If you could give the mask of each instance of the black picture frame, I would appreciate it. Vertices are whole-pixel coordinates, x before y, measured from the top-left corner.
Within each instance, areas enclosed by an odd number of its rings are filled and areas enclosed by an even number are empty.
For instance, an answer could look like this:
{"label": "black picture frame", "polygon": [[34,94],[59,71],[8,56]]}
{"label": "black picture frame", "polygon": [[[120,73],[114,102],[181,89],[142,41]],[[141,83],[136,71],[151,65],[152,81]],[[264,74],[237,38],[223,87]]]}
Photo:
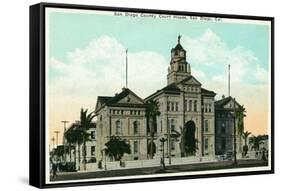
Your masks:
{"label": "black picture frame", "polygon": [[[30,78],[30,135],[30,144],[29,181],[30,185],[40,188],[47,188],[73,186],[75,186],[109,184],[124,183],[137,182],[162,181],[183,179],[206,178],[215,177],[238,176],[246,175],[269,174],[274,173],[274,17],[268,17],[225,14],[190,12],[162,10],[143,9],[116,7],[110,7],[86,5],[63,4],[51,3],[41,3],[30,6]],[[59,8],[68,9],[91,10],[114,11],[128,12],[147,13],[173,15],[180,15],[204,17],[226,18],[233,19],[243,19],[267,21],[271,22],[271,72],[271,144],[271,169],[269,170],[238,172],[234,172],[210,174],[169,176],[165,177],[159,177],[139,178],[111,180],[76,182],[72,182],[48,184],[45,183],[46,174],[45,169],[46,160],[45,159],[46,148],[45,141],[45,119],[46,121],[45,112],[45,97],[46,99],[45,90],[45,34],[45,8]]]}

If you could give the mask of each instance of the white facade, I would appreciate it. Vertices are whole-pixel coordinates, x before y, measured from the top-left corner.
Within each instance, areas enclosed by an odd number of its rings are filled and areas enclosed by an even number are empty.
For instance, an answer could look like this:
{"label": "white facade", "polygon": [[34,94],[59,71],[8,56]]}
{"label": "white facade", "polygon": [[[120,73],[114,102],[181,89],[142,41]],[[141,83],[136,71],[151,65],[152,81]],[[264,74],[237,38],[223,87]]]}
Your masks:
{"label": "white facade", "polygon": [[[214,127],[214,92],[204,89],[199,81],[191,75],[191,69],[190,65],[186,60],[186,52],[180,44],[180,36],[176,47],[171,50],[171,60],[167,77],[167,86],[151,95],[147,97],[144,101],[127,88],[123,88],[122,92],[112,97],[105,97],[99,96],[97,101],[96,112],[98,116],[97,123],[97,160],[103,160],[103,151],[105,143],[108,141],[110,136],[118,136],[128,141],[131,147],[132,154],[124,156],[123,160],[141,160],[150,158],[151,138],[156,151],[152,158],[160,158],[163,153],[160,138],[163,137],[167,139],[164,145],[164,155],[171,161],[171,157],[206,156],[214,157],[215,152]],[[150,100],[156,100],[159,104],[160,115],[156,120],[156,127],[154,136],[151,136],[145,115],[145,102]],[[189,152],[192,144],[196,144],[196,148],[195,152]],[[138,132],[134,134],[134,126],[138,127]],[[189,143],[192,138],[193,142]]]}
{"label": "white facade", "polygon": [[[199,81],[191,75],[191,69],[190,65],[186,60],[186,52],[180,44],[180,36],[177,45],[171,51],[171,61],[168,69],[167,82],[167,86],[146,98],[145,101],[154,100],[158,102],[160,107],[160,116],[157,117],[157,131],[155,141],[158,155],[160,156],[162,151],[159,149],[161,144],[159,140],[160,137],[165,137],[167,140],[164,150],[169,158],[174,157],[181,157],[193,155],[201,156],[208,155],[214,156],[214,150],[215,146],[214,141],[214,111],[214,99],[215,93],[211,91],[204,89]],[[184,147],[189,146],[183,143],[186,142],[189,136],[190,136],[196,139],[196,146],[197,148],[195,153],[188,153]],[[193,128],[195,130],[188,130]]]}

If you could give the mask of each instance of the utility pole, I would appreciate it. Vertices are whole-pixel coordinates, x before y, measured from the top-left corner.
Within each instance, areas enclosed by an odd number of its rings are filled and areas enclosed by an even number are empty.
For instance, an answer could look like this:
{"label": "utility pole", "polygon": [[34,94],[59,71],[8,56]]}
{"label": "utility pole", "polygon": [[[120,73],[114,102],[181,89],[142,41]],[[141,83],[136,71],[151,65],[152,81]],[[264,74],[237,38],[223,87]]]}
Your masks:
{"label": "utility pole", "polygon": [[58,133],[59,135],[60,131],[54,131],[54,132],[56,135],[56,146],[58,146]]}
{"label": "utility pole", "polygon": [[64,162],[66,162],[66,152],[65,139],[66,125],[69,121],[64,120],[62,121],[61,121],[64,125],[63,141],[64,153]]}

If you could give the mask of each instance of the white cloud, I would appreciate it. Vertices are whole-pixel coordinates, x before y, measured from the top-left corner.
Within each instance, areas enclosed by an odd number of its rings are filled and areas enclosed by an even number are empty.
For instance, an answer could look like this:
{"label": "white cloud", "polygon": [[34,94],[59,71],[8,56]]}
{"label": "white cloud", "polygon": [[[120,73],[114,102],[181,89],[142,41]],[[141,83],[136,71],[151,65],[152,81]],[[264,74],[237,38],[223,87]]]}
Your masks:
{"label": "white cloud", "polygon": [[[114,38],[107,36],[103,36],[98,39],[94,39],[85,48],[78,48],[66,54],[68,58],[66,62],[62,62],[52,57],[49,64],[50,71],[55,71],[58,75],[49,80],[49,97],[52,110],[58,108],[66,108],[70,119],[66,120],[74,120],[78,118],[79,110],[82,106],[93,110],[95,106],[97,96],[102,95],[112,96],[116,93],[121,91],[121,89],[125,84],[125,46],[123,45]],[[266,85],[268,72],[260,65],[259,61],[252,52],[240,46],[231,48],[216,34],[212,31],[208,29],[202,35],[197,38],[191,38],[187,35],[183,35],[182,42],[183,47],[187,50],[187,60],[190,61],[192,74],[202,83],[204,88],[215,91],[219,100],[222,94],[227,94],[227,70],[228,64],[231,64],[231,91],[233,96],[237,97],[239,102],[249,107],[253,104],[267,106],[267,90],[268,86]],[[165,60],[164,56],[157,53],[149,51],[131,52],[129,49],[128,58],[129,65],[128,70],[129,88],[141,97],[144,98],[159,89],[166,85],[166,77],[169,60]],[[66,111],[60,110],[56,115],[64,116]],[[72,105],[73,112],[66,105]],[[254,84],[250,84],[253,80]]]}
{"label": "white cloud", "polygon": [[[74,96],[78,99],[84,98],[90,100],[94,104],[98,95],[106,95],[111,96],[120,91],[125,85],[125,47],[115,39],[107,36],[103,36],[90,42],[89,45],[84,48],[78,48],[73,51],[68,53],[68,63],[63,63],[55,58],[51,58],[50,63],[50,71],[54,71],[59,74],[59,77],[50,79],[50,94],[65,96],[69,95]],[[140,52],[128,52],[128,70],[129,88],[134,91],[143,98],[160,88],[166,84],[166,75],[168,64],[164,57],[154,52],[144,51]]]}
{"label": "white cloud", "polygon": [[192,38],[186,35],[183,35],[182,44],[187,51],[188,60],[191,64],[192,69],[196,68],[196,71],[201,71],[201,77],[204,72],[208,82],[211,79],[227,79],[227,68],[230,63],[231,67],[231,81],[238,83],[254,83],[263,82],[267,77],[267,71],[263,68],[261,66],[260,62],[253,52],[244,48],[244,47],[238,45],[233,48],[229,47],[218,35],[208,28],[202,35],[196,38]]}

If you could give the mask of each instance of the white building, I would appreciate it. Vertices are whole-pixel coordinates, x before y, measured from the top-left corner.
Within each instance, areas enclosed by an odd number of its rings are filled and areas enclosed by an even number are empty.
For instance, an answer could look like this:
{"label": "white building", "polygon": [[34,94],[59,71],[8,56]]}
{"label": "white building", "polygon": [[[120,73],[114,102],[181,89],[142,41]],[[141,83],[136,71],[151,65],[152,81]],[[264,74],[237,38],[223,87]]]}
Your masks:
{"label": "white building", "polygon": [[150,131],[147,127],[147,121],[145,114],[146,103],[150,100],[156,100],[159,104],[160,116],[158,116],[153,141],[153,147],[155,151],[154,158],[160,157],[162,155],[160,138],[164,136],[167,140],[164,148],[165,156],[170,158],[175,157],[202,156],[207,155],[215,157],[215,135],[214,98],[216,94],[212,91],[202,88],[202,84],[192,75],[190,65],[186,59],[186,52],[181,45],[179,36],[177,46],[171,50],[171,59],[167,77],[167,86],[155,92],[143,100],[128,88],[124,88],[121,93],[111,97],[103,96],[98,97],[95,111],[98,117],[97,124],[97,147],[96,152],[98,161],[103,159],[103,154],[104,144],[109,140],[110,136],[115,135],[127,140],[131,146],[132,154],[124,156],[123,160],[131,160],[148,159],[151,140]]}
{"label": "white building", "polygon": [[[186,59],[187,55],[186,52],[180,43],[180,36],[179,36],[177,45],[171,49],[171,57],[170,66],[168,67],[167,86],[157,91],[145,99],[144,101],[155,100],[159,103],[161,115],[157,117],[157,131],[154,141],[156,145],[156,148],[160,148],[161,144],[159,140],[160,137],[166,137],[167,141],[164,150],[167,151],[166,156],[170,157],[182,157],[194,155],[201,156],[207,155],[214,156],[215,152],[214,127],[215,122],[214,119],[214,98],[216,94],[212,91],[202,88],[202,84],[192,75],[191,66]],[[193,152],[191,148],[196,144],[196,152]],[[161,150],[157,149],[157,155],[161,155]]]}

